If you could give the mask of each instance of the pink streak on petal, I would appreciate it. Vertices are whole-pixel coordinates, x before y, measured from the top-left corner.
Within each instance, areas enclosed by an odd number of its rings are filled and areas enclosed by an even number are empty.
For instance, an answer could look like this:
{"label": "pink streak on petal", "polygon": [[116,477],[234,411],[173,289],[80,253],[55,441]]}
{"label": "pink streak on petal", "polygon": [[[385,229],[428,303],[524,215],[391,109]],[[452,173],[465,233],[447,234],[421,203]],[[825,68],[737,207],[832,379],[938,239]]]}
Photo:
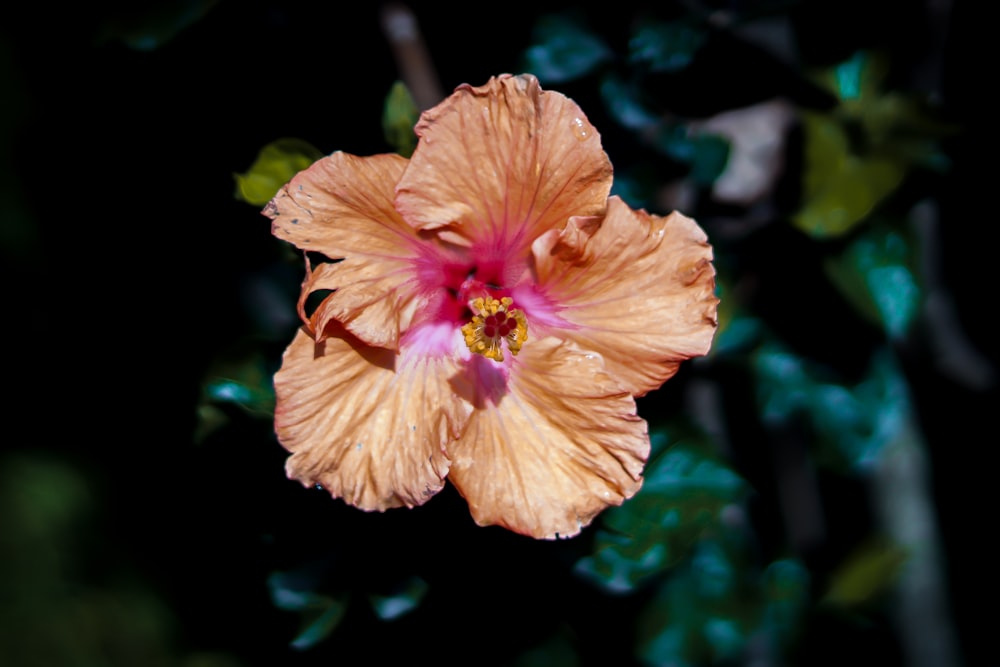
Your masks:
{"label": "pink streak on petal", "polygon": [[508,392],[508,384],[510,377],[511,355],[506,354],[503,362],[498,363],[475,353],[468,361],[466,369],[472,385],[473,395],[470,402],[477,409],[483,409],[488,405],[499,405],[503,398]]}
{"label": "pink streak on petal", "polygon": [[510,291],[514,307],[519,308],[524,311],[528,320],[529,336],[537,338],[538,329],[555,332],[562,330],[575,329],[579,326],[563,318],[559,313],[563,308],[552,301],[534,285],[529,283],[522,283]]}
{"label": "pink streak on petal", "polygon": [[432,321],[412,328],[404,334],[400,347],[418,357],[439,358],[449,356],[454,357],[458,356],[459,346],[465,347],[462,341],[460,332],[453,322]]}

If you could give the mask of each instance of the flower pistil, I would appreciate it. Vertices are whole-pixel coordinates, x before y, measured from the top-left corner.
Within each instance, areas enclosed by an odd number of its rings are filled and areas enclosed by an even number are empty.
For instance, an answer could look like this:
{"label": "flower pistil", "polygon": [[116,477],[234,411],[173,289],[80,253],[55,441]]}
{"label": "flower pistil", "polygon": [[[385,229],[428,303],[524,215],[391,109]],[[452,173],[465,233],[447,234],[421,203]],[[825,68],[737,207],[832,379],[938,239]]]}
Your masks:
{"label": "flower pistil", "polygon": [[527,337],[527,321],[523,311],[511,307],[514,301],[509,297],[503,297],[499,300],[492,297],[478,297],[471,302],[470,306],[474,312],[472,320],[464,325],[461,330],[466,344],[471,351],[501,363],[504,359],[501,341],[506,340],[508,350],[516,357]]}

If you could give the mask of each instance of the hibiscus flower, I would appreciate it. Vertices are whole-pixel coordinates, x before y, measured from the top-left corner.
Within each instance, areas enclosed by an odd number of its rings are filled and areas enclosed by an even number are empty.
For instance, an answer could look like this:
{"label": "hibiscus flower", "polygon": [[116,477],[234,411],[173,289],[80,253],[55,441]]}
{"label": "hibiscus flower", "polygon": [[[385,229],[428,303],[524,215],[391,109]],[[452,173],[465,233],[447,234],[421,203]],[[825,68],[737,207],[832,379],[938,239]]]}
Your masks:
{"label": "hibiscus flower", "polygon": [[[678,213],[660,218],[609,196],[613,171],[597,132],[573,100],[541,89],[535,77],[502,75],[477,88],[464,84],[438,106],[423,113],[416,127],[419,143],[410,160],[392,154],[358,157],[337,151],[295,176],[265,208],[276,237],[335,261],[308,266],[298,309],[304,322],[286,351],[276,379],[275,429],[280,442],[289,452],[287,475],[367,511],[421,505],[443,488],[446,477],[466,500],[477,524],[497,524],[538,539],[574,536],[607,506],[620,504],[639,490],[649,445],[646,422],[636,415],[635,398],[657,388],[688,358],[707,353],[716,327],[712,250],[697,223]],[[312,313],[305,312],[308,295],[330,291]]]}

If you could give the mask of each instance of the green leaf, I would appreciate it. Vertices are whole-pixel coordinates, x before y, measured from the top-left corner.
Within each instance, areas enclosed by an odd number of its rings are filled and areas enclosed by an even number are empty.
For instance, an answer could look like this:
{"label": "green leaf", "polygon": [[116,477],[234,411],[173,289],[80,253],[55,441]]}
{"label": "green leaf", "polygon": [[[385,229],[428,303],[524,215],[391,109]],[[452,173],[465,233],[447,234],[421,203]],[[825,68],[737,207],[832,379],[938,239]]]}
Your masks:
{"label": "green leaf", "polygon": [[262,149],[248,171],[243,174],[233,174],[237,187],[234,197],[255,206],[262,206],[271,200],[280,188],[288,182],[295,174],[307,168],[324,155],[319,150],[303,140],[294,138],[283,138],[270,143]]}
{"label": "green leaf", "polygon": [[630,60],[636,62],[647,63],[651,71],[657,72],[681,70],[691,64],[697,52],[705,42],[706,36],[705,30],[687,19],[669,22],[648,22],[640,25],[629,42]]}
{"label": "green leaf", "polygon": [[328,636],[342,620],[346,612],[349,600],[349,595],[334,596],[301,589],[296,586],[298,577],[294,573],[274,572],[268,579],[268,586],[272,601],[279,609],[298,612],[300,617],[300,630],[290,644],[294,649],[303,650],[311,648]]}
{"label": "green leaf", "polygon": [[541,643],[523,652],[510,663],[510,667],[579,667],[581,661],[574,647],[579,641],[577,636],[567,627],[559,630]]}
{"label": "green leaf", "polygon": [[636,653],[643,664],[652,666],[744,664],[748,644],[768,638],[774,642],[774,648],[787,647],[801,625],[809,598],[809,575],[805,567],[797,560],[785,559],[773,562],[762,571],[757,570],[744,555],[747,550],[743,539],[731,534],[729,539],[705,538],[698,543],[692,555],[661,583],[657,592],[640,611],[637,622]]}
{"label": "green leaf", "polygon": [[427,582],[419,577],[413,576],[404,581],[399,591],[391,595],[381,595],[369,594],[369,600],[373,609],[378,617],[383,620],[393,620],[409,613],[417,608],[429,589]]}
{"label": "green leaf", "polygon": [[383,132],[387,142],[401,155],[407,158],[411,156],[417,144],[417,137],[414,131],[415,125],[419,118],[419,111],[406,85],[401,81],[396,81],[391,88],[385,100],[382,122]]}
{"label": "green leaf", "polygon": [[660,123],[659,127],[650,134],[654,147],[662,153],[681,163],[690,165],[690,178],[699,185],[711,185],[725,169],[729,158],[730,142],[722,136],[708,133],[693,133],[686,125],[678,123]]}
{"label": "green leaf", "polygon": [[832,373],[821,367],[807,362],[774,342],[769,342],[761,346],[753,357],[761,415],[765,422],[783,424],[798,418],[805,419],[812,427],[823,450],[856,469],[863,470],[874,464],[881,455],[883,448],[909,426],[912,412],[907,383],[889,350],[879,350],[873,355],[866,377],[853,387],[838,383]]}
{"label": "green leaf", "polygon": [[810,573],[800,561],[793,559],[781,559],[771,563],[761,575],[762,589],[765,605],[762,621],[769,634],[777,639],[780,644],[786,645],[791,642],[801,624],[802,616],[809,601]]}
{"label": "green leaf", "polygon": [[647,109],[641,98],[641,94],[634,84],[629,83],[614,74],[608,74],[601,79],[600,90],[601,97],[610,115],[623,126],[631,130],[646,131],[657,127],[660,123],[659,117]]}
{"label": "green leaf", "polygon": [[760,339],[763,331],[763,322],[748,313],[737,292],[732,289],[730,281],[723,270],[719,270],[716,279],[716,296],[720,299],[717,311],[717,327],[715,339],[709,354],[714,357],[747,352],[755,346]]}
{"label": "green leaf", "polygon": [[696,146],[685,125],[678,123],[662,123],[658,128],[653,139],[654,145],[659,151],[677,161],[684,163],[692,163],[696,158]]}
{"label": "green leaf", "polygon": [[264,353],[263,349],[252,341],[242,341],[224,352],[212,362],[203,382],[201,397],[198,407],[197,441],[199,442],[226,424],[228,420],[223,406],[233,406],[251,416],[269,418],[274,414],[275,396],[273,386],[271,361]]}
{"label": "green leaf", "polygon": [[708,538],[698,542],[691,557],[679,566],[661,585],[657,594],[645,606],[638,616],[636,650],[642,664],[654,666],[726,664],[736,663],[760,614],[760,596],[757,588],[746,586],[747,574],[741,558],[734,557],[741,548],[736,542]]}
{"label": "green leaf", "polygon": [[833,117],[816,113],[802,112],[802,121],[805,140],[805,175],[803,181],[802,206],[792,219],[797,227],[815,238],[832,238],[844,234],[867,217],[874,207],[896,189],[905,175],[905,167],[896,160],[876,154],[863,155],[855,154],[850,147],[846,131]]}
{"label": "green leaf", "polygon": [[890,590],[907,560],[907,553],[903,548],[883,538],[875,538],[863,544],[857,549],[835,570],[828,590],[821,600],[824,604],[847,608],[860,606],[879,597]]}
{"label": "green leaf", "polygon": [[862,51],[855,53],[852,57],[829,70],[823,77],[827,87],[843,101],[871,99],[879,94],[879,90],[888,70],[886,61],[877,55]]}
{"label": "green leaf", "polygon": [[586,28],[580,20],[568,14],[540,16],[534,27],[532,45],[524,53],[524,70],[535,74],[543,83],[552,84],[564,83],[585,76],[602,64],[612,59],[613,53],[600,37]]}
{"label": "green leaf", "polygon": [[722,136],[704,133],[694,136],[691,141],[694,147],[694,158],[692,162],[691,178],[695,183],[705,186],[711,185],[724,171],[729,159],[730,145],[729,141]]}
{"label": "green leaf", "polygon": [[295,638],[290,642],[290,646],[298,650],[305,650],[311,648],[323,640],[339,625],[346,611],[346,603],[328,597],[325,608],[314,612],[303,613],[301,627]]}
{"label": "green leaf", "polygon": [[711,356],[718,356],[741,353],[748,351],[755,345],[762,335],[763,325],[759,319],[748,316],[739,315],[728,320],[724,328],[721,323],[710,353]]}
{"label": "green leaf", "polygon": [[141,3],[132,3],[122,6],[127,8],[119,11],[104,21],[102,28],[100,40],[119,40],[130,48],[139,51],[152,51],[162,46],[171,40],[184,29],[200,20],[219,0],[157,0],[153,2]]}
{"label": "green leaf", "polygon": [[[707,529],[718,525],[720,510],[739,499],[745,491],[745,482],[714,456],[709,445],[697,436],[688,435],[677,438],[647,466],[644,484],[639,493],[621,506],[609,509],[602,516],[600,529],[596,533],[593,554],[578,561],[575,572],[610,592],[623,593],[632,591],[676,564]],[[656,440],[670,442],[669,436],[657,434]]]}
{"label": "green leaf", "polygon": [[827,276],[864,317],[883,328],[892,339],[899,340],[905,336],[917,315],[921,304],[922,292],[916,278],[915,259],[910,242],[904,234],[880,225],[867,231],[852,242],[840,256],[827,261],[824,266]]}

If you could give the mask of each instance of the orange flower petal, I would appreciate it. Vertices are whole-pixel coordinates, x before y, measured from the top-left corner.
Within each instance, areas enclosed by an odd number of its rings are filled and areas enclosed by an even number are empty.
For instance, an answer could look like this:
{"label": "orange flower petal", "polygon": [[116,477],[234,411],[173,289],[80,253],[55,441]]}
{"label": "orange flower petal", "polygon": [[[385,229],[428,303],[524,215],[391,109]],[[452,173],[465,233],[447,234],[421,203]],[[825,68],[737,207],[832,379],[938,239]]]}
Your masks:
{"label": "orange flower petal", "polygon": [[646,422],[637,417],[634,400],[605,369],[600,356],[554,338],[528,341],[511,365],[509,382],[502,382],[503,367],[480,357],[472,358],[479,376],[476,383],[490,395],[473,396],[470,401],[477,405],[462,436],[447,449],[453,461],[449,479],[468,501],[473,517],[479,525],[499,524],[522,534],[549,539],[574,536],[607,506],[620,504],[641,487],[641,470],[650,450]]}
{"label": "orange flower petal", "polygon": [[303,296],[317,289],[336,290],[313,317],[314,332],[321,333],[326,320],[336,319],[367,344],[397,349],[400,330],[405,330],[417,305],[418,293],[415,287],[414,259],[418,253],[418,240],[415,232],[392,207],[395,186],[408,163],[403,157],[388,154],[362,158],[339,152],[320,160],[298,175],[277,194],[263,212],[272,218],[272,233],[304,250],[317,251],[332,259],[346,258],[337,264],[321,265],[307,278]]}
{"label": "orange flower petal", "polygon": [[612,177],[612,167],[600,144],[600,137],[578,106],[560,93],[542,91],[535,77],[502,75],[481,87],[461,86],[441,104],[423,113],[415,129],[421,140],[398,187],[397,208],[409,222],[419,229],[450,227],[450,240],[509,248],[515,255],[548,229],[563,226],[571,215],[597,215],[604,211]]}
{"label": "orange flower petal", "polygon": [[319,483],[334,496],[365,510],[384,510],[392,507],[420,505],[441,489],[450,464],[443,445],[458,435],[467,417],[469,405],[455,396],[447,380],[457,371],[452,360],[412,353],[405,347],[400,354],[365,345],[334,324],[323,343],[317,343],[301,328],[284,355],[282,367],[275,377],[276,402],[275,427],[280,443],[293,454],[286,463],[287,474],[307,487]]}
{"label": "orange flower petal", "polygon": [[299,306],[300,314],[305,319],[305,298],[316,290],[337,290],[325,299],[307,320],[316,340],[323,340],[328,323],[335,320],[341,323],[354,335],[366,344],[398,350],[400,334],[409,327],[417,310],[427,300],[410,285],[413,278],[412,263],[392,260],[368,261],[353,258],[342,262],[320,264],[309,275],[303,285]]}
{"label": "orange flower petal", "polygon": [[676,212],[664,218],[631,209],[616,196],[609,199],[607,216],[591,237],[574,230],[555,239],[552,233],[538,240],[534,247],[538,279],[550,298],[565,308],[558,314],[577,327],[559,333],[584,348],[602,353],[608,369],[636,396],[657,388],[677,371],[680,361],[707,353],[716,329],[716,305],[712,250],[702,229],[692,220]]}

